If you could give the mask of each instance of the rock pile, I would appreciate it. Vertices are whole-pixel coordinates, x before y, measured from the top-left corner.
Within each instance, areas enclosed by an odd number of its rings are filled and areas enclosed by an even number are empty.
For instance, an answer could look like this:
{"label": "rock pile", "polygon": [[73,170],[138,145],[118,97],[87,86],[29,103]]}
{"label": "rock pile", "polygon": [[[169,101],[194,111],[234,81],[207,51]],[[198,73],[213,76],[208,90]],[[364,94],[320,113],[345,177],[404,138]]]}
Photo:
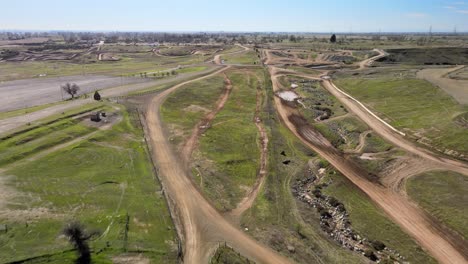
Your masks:
{"label": "rock pile", "polygon": [[322,193],[322,190],[331,184],[331,179],[324,183],[324,179],[325,171],[322,167],[316,175],[311,168],[309,169],[305,178],[296,180],[292,187],[293,194],[301,201],[316,209],[320,216],[320,226],[329,236],[343,247],[361,254],[373,261],[377,263],[406,263],[405,259],[394,250],[387,247],[384,243],[375,240],[371,241],[360,235],[352,229],[351,223],[347,212],[344,205],[334,197],[328,196]]}

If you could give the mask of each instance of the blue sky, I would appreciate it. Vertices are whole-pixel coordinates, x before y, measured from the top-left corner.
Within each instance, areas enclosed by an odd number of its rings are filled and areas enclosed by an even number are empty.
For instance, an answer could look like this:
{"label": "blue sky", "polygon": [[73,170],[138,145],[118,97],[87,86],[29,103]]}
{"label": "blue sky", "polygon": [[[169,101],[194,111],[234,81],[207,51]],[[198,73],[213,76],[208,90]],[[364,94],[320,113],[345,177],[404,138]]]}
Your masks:
{"label": "blue sky", "polygon": [[446,31],[452,32],[455,26],[459,32],[468,32],[468,1],[426,0],[328,0],[324,1],[312,0],[240,0],[228,1],[218,0],[214,1],[202,0],[167,0],[163,1],[153,0],[41,0],[0,0],[0,30],[12,29],[23,30],[49,30],[132,31],[246,31],[329,32],[375,32],[380,30],[384,32],[408,32],[420,31],[427,32],[432,24],[433,32]]}

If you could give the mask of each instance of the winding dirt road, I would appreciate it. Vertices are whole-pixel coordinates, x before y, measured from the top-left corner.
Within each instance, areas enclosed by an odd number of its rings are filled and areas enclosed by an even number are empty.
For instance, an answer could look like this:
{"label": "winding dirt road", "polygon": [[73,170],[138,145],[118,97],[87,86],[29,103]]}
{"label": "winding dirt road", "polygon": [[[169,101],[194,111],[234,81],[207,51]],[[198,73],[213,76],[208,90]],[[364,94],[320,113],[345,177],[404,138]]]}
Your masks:
{"label": "winding dirt road", "polygon": [[384,51],[380,49],[374,49],[373,51],[380,53],[377,55],[362,61],[359,64],[359,69],[364,69],[364,68],[372,66],[372,65],[375,61],[379,59],[387,56],[388,54]]}
{"label": "winding dirt road", "polygon": [[207,263],[217,244],[225,242],[242,255],[259,263],[289,263],[288,259],[261,244],[229,223],[203,196],[192,183],[190,175],[173,152],[164,132],[159,112],[161,105],[170,93],[188,83],[211,77],[224,71],[230,67],[226,67],[212,74],[179,84],[159,94],[152,99],[147,109],[146,116],[147,133],[150,139],[153,159],[159,170],[160,178],[166,194],[176,207],[174,210],[181,222],[181,233],[184,246],[184,263]]}
{"label": "winding dirt road", "polygon": [[[279,114],[285,125],[300,139],[308,146],[331,163],[337,169],[366,194],[376,204],[396,223],[411,236],[425,249],[441,263],[467,263],[468,259],[468,246],[464,240],[456,234],[447,229],[436,220],[404,197],[378,184],[372,182],[364,176],[367,174],[355,164],[347,159],[345,159],[341,153],[333,147],[329,141],[311,127],[300,115],[297,111],[283,104],[280,98],[275,96],[274,100]],[[272,78],[273,88],[275,92],[279,90],[280,86],[275,68],[270,66],[269,70]]]}

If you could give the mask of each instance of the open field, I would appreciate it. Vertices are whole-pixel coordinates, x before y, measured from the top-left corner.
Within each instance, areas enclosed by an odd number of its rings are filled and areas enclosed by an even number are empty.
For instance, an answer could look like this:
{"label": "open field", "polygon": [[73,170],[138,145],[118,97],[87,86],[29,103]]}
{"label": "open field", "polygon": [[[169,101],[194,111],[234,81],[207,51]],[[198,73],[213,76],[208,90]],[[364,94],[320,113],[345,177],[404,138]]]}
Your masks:
{"label": "open field", "polygon": [[175,146],[180,147],[179,145],[184,142],[197,122],[208,112],[214,107],[216,100],[222,92],[224,88],[223,77],[219,75],[218,76],[185,85],[183,88],[170,95],[162,106],[161,110],[162,118],[167,125],[171,141]]}
{"label": "open field", "polygon": [[397,128],[409,133],[422,144],[428,144],[446,153],[446,149],[453,150],[463,155],[467,155],[468,145],[468,135],[465,128],[456,124],[453,119],[460,114],[468,111],[468,108],[459,104],[442,90],[423,80],[407,78],[403,79],[389,78],[361,79],[338,79],[335,83],[366,104],[372,109],[379,113],[384,119]]}
{"label": "open field", "polygon": [[250,65],[259,64],[260,59],[258,58],[256,53],[253,51],[249,51],[244,53],[228,54],[220,57],[225,61],[225,64],[241,64]]}
{"label": "open field", "polygon": [[412,177],[408,181],[406,189],[409,196],[419,204],[426,210],[446,224],[446,225],[459,233],[466,239],[468,236],[467,218],[468,214],[468,196],[465,194],[468,187],[468,181],[467,177],[456,173],[443,171],[435,171]]}
{"label": "open field", "polygon": [[[60,234],[63,227],[70,221],[81,221],[89,230],[100,230],[100,235],[91,244],[94,259],[100,263],[111,263],[112,258],[120,256],[125,252],[132,257],[142,254],[142,258],[161,263],[175,262],[177,245],[174,229],[164,200],[148,159],[145,147],[141,142],[141,130],[135,125],[139,124],[134,113],[130,114],[124,111],[122,121],[110,130],[101,132],[86,140],[77,143],[29,163],[2,172],[1,190],[7,201],[1,203],[1,223],[8,226],[8,233],[0,237],[2,248],[1,261],[21,260],[33,256],[38,256],[37,261],[51,260],[55,263],[75,258],[69,251],[70,247],[68,243]],[[41,137],[54,137],[46,134]]]}
{"label": "open field", "polygon": [[[47,41],[43,39],[10,41],[0,48],[0,91],[3,101],[0,113],[0,262],[45,263],[70,263],[76,258],[76,253],[61,232],[66,224],[79,220],[88,231],[100,231],[90,241],[93,263],[139,264],[158,263],[318,263],[464,263],[468,258],[466,218],[466,183],[468,147],[468,107],[465,102],[465,66],[440,66],[467,63],[466,35],[374,34],[337,34],[337,43],[330,43],[330,34],[286,33],[164,33],[138,32],[86,33],[62,32]],[[74,100],[63,100],[59,85],[72,81],[81,86],[81,97]],[[105,121],[97,123],[89,121],[90,114],[101,110],[108,114]],[[104,100],[97,102],[90,95],[98,88]],[[17,36],[0,32],[0,40]],[[93,36],[92,40],[72,40]]]}
{"label": "open field", "polygon": [[254,118],[256,103],[256,90],[262,88],[257,75],[262,72],[248,71],[237,71],[233,70],[226,73],[232,84],[232,90],[228,99],[223,108],[211,122],[211,126],[200,139],[199,151],[194,152],[194,175],[201,188],[221,211],[233,210],[254,184],[257,175],[257,169],[260,155],[257,141],[258,137],[254,123]]}
{"label": "open field", "polygon": [[9,111],[51,103],[70,98],[72,97],[65,93],[60,87],[66,83],[76,83],[80,88],[78,95],[89,93],[97,90],[134,83],[148,81],[142,78],[128,78],[88,75],[81,76],[70,76],[54,78],[34,79],[28,79],[4,82],[0,83],[0,98],[4,98],[0,102],[0,111]]}
{"label": "open field", "polygon": [[424,69],[418,72],[417,75],[418,78],[424,79],[430,82],[436,86],[442,89],[447,93],[452,96],[455,100],[461,104],[468,105],[468,94],[467,90],[468,84],[468,80],[449,78],[448,75],[452,72],[459,70],[465,66],[460,67],[450,68],[434,68]]}
{"label": "open field", "polygon": [[[168,77],[151,81],[114,87],[99,91],[103,98],[131,95],[139,95],[156,92],[167,88],[176,83],[192,78],[209,73],[217,68],[212,67],[208,67],[202,70],[199,68],[195,71],[179,74],[175,76]],[[7,116],[11,114],[8,113],[14,113],[8,118],[0,119],[0,134],[1,134],[24,125],[36,122],[36,121],[49,115],[53,115],[68,111],[69,109],[94,102],[93,97],[88,97],[86,98],[80,98],[77,100],[73,100],[50,105],[49,106],[51,107],[39,106],[26,114],[22,115],[18,115],[13,112],[9,112],[3,113]]]}

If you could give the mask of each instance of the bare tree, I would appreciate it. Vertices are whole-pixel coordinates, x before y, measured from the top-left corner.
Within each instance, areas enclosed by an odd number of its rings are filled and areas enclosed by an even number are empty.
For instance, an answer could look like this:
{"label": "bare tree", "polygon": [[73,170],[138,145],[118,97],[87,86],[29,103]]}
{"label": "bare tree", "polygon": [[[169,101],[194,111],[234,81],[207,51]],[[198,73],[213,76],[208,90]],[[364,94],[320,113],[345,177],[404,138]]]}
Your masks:
{"label": "bare tree", "polygon": [[65,83],[67,84],[61,86],[62,89],[67,93],[72,96],[72,98],[73,100],[76,94],[77,94],[80,89],[80,88],[77,84],[73,83],[74,84],[69,83]]}
{"label": "bare tree", "polygon": [[78,255],[76,262],[78,264],[91,264],[91,258],[90,249],[88,245],[88,240],[94,236],[99,234],[96,232],[87,233],[84,228],[80,223],[76,222],[72,222],[65,227],[62,233],[68,238],[70,242],[77,251]]}

